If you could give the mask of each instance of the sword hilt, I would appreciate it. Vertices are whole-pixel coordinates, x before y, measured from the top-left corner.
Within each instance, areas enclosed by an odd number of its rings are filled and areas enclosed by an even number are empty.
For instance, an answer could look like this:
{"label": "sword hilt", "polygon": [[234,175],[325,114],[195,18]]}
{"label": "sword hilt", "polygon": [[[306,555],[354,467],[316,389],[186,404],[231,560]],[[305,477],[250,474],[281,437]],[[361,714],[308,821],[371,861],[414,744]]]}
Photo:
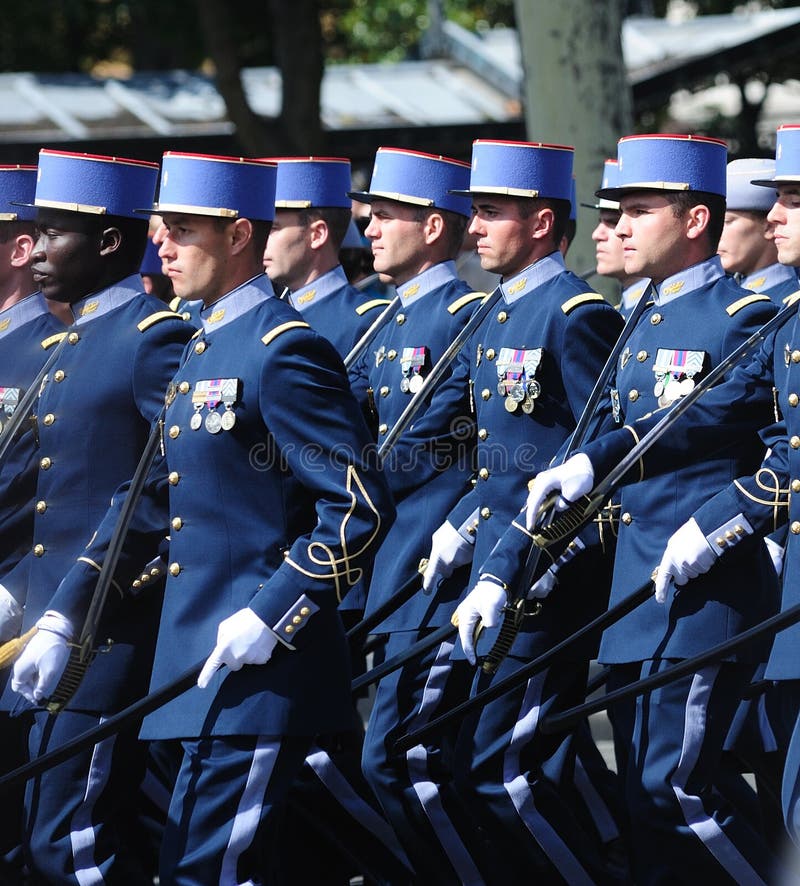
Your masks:
{"label": "sword hilt", "polygon": [[[560,541],[572,538],[591,518],[601,507],[606,496],[594,494],[582,496],[565,510],[559,513],[550,523],[537,527],[533,537],[533,541],[539,548],[547,548]],[[543,504],[542,509],[549,507],[549,502]]]}
{"label": "sword hilt", "polygon": [[50,714],[56,714],[65,708],[79,687],[89,667],[94,660],[99,650],[88,645],[71,644],[69,658],[57,686],[45,703],[45,707]]}
{"label": "sword hilt", "polygon": [[531,615],[537,615],[541,610],[541,605],[537,600],[532,611],[527,611],[525,607],[527,602],[525,598],[521,598],[514,602],[507,604],[504,608],[504,617],[496,641],[484,658],[481,667],[485,674],[495,674],[499,666],[509,652],[526,616]]}

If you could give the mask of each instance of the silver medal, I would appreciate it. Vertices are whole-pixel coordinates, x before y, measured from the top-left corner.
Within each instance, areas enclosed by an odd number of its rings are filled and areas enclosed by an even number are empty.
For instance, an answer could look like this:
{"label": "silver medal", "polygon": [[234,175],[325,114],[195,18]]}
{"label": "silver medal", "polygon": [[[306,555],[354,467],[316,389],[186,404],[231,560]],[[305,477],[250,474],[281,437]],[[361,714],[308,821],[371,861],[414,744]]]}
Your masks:
{"label": "silver medal", "polygon": [[205,427],[208,432],[212,434],[218,434],[222,427],[222,417],[218,412],[212,411],[206,416],[205,423]]}

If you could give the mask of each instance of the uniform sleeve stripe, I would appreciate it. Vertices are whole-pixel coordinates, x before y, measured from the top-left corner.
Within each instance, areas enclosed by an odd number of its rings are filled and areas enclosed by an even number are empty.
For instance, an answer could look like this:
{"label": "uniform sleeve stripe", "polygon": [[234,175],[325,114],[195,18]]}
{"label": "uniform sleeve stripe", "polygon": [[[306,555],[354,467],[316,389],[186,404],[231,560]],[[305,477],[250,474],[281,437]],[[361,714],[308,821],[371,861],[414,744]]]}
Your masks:
{"label": "uniform sleeve stripe", "polygon": [[68,334],[65,332],[61,332],[43,339],[40,346],[44,349],[48,349],[53,345],[61,341]]}
{"label": "uniform sleeve stripe", "polygon": [[740,310],[751,303],[758,302],[771,301],[768,295],[755,293],[744,297],[729,305],[726,309],[727,314],[732,317]]}
{"label": "uniform sleeve stripe", "polygon": [[487,297],[487,293],[476,291],[463,295],[450,304],[447,309],[450,314],[453,315],[464,306],[476,300],[483,300]]}
{"label": "uniform sleeve stripe", "polygon": [[140,332],[144,332],[149,328],[159,322],[166,319],[176,319],[183,320],[182,316],[172,311],[160,311],[150,315],[137,324],[137,327]]}
{"label": "uniform sleeve stripe", "polygon": [[355,310],[356,314],[360,316],[374,308],[390,304],[391,300],[387,299],[373,299],[360,305]]}
{"label": "uniform sleeve stripe", "polygon": [[289,321],[276,327],[264,335],[261,340],[264,345],[268,345],[276,338],[285,332],[295,328],[310,328],[309,324],[303,321]]}
{"label": "uniform sleeve stripe", "polygon": [[576,307],[582,304],[589,303],[595,303],[605,301],[604,297],[597,293],[583,293],[575,296],[569,299],[561,305],[561,309],[566,316]]}

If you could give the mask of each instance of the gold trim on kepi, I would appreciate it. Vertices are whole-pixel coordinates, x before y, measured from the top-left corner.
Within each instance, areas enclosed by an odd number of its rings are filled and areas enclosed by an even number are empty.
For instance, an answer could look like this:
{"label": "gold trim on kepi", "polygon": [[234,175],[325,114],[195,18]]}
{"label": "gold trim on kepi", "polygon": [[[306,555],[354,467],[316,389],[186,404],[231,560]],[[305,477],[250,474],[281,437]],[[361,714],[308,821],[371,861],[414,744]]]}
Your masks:
{"label": "gold trim on kepi", "polygon": [[312,205],[312,200],[276,200],[274,205],[276,209],[309,209]]}
{"label": "gold trim on kepi", "polygon": [[217,208],[179,204],[169,204],[155,203],[151,209],[143,209],[139,211],[145,213],[162,214],[166,212],[191,214],[196,215],[204,215],[216,217],[234,218],[238,218],[238,211],[233,209],[223,208]]}
{"label": "gold trim on kepi", "polygon": [[37,198],[34,205],[37,207],[59,209],[88,214],[95,214],[99,215],[108,213],[106,207],[76,203],[49,200]]}

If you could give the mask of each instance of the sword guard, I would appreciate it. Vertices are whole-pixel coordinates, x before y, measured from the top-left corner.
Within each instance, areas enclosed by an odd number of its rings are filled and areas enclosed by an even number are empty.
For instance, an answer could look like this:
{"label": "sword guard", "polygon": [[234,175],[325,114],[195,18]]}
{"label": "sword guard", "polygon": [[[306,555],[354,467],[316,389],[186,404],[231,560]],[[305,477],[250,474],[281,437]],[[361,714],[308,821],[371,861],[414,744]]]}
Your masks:
{"label": "sword guard", "polygon": [[54,691],[44,704],[49,714],[56,714],[65,708],[77,690],[89,667],[99,652],[108,652],[113,641],[109,640],[104,647],[93,648],[88,644],[70,644],[70,654],[63,673]]}
{"label": "sword guard", "polygon": [[507,655],[519,631],[526,613],[524,597],[515,602],[507,604],[504,608],[504,618],[495,643],[486,655],[481,665],[483,672],[489,674],[494,674],[503,660]]}
{"label": "sword guard", "polygon": [[572,537],[580,530],[596,511],[598,506],[597,496],[584,495],[559,514],[548,524],[539,527],[533,537],[534,543],[541,548],[546,548],[558,542]]}

